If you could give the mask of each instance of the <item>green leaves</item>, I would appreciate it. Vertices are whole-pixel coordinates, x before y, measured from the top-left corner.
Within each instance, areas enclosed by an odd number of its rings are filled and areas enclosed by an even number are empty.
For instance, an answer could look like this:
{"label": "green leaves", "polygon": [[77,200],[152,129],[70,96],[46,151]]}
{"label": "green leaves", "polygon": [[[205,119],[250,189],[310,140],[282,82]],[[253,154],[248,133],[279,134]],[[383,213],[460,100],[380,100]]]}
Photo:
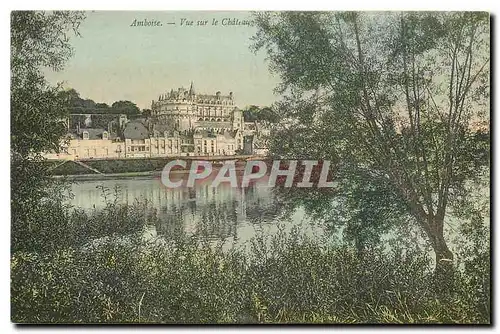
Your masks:
{"label": "green leaves", "polygon": [[263,122],[277,123],[279,120],[279,116],[272,108],[266,107],[259,108],[258,106],[252,105],[243,110],[243,115],[245,122],[252,122],[256,121]]}
{"label": "green leaves", "polygon": [[[289,158],[330,159],[351,167],[345,169],[343,187],[327,201],[338,199],[339,195],[351,196],[349,203],[358,208],[358,225],[371,221],[369,225],[387,226],[398,221],[386,219],[386,212],[399,212],[404,222],[410,214],[416,223],[424,229],[430,240],[442,240],[443,220],[456,193],[461,191],[465,182],[478,176],[474,155],[480,155],[470,125],[487,114],[489,78],[489,24],[487,14],[475,12],[329,13],[313,12],[257,13],[256,20],[258,31],[254,38],[254,49],[264,49],[269,56],[270,70],[280,75],[281,83],[277,90],[285,96],[276,108],[282,117],[270,141],[272,154]],[[375,180],[365,179],[360,191],[350,191],[357,187],[359,170],[369,171],[366,175],[377,175]],[[330,207],[328,202],[315,207]],[[355,227],[355,233],[364,234]]]}
{"label": "green leaves", "polygon": [[47,167],[39,163],[42,159],[40,153],[47,151],[60,151],[60,139],[66,132],[67,110],[68,106],[67,101],[59,93],[61,88],[49,86],[43,77],[42,69],[48,67],[56,70],[61,69],[65,62],[71,55],[72,50],[68,38],[70,32],[75,32],[84,15],[80,12],[12,11],[11,16],[11,181],[12,239],[13,249],[23,244],[23,239],[32,232],[32,227],[40,213],[44,213],[44,209],[39,206],[42,200],[51,196]]}
{"label": "green leaves", "polygon": [[91,252],[84,248],[65,248],[46,253],[16,252],[11,259],[12,281],[12,318],[14,322],[82,323],[298,323],[489,323],[489,311],[484,308],[483,280],[488,279],[487,261],[465,261],[467,268],[457,276],[454,293],[446,300],[437,300],[432,285],[432,271],[428,254],[405,244],[394,244],[389,250],[376,246],[361,252],[351,246],[331,244],[305,236],[299,229],[289,234],[278,234],[272,237],[258,236],[251,243],[256,247],[224,251],[202,240],[175,237],[167,243],[125,243],[115,240],[95,246]]}

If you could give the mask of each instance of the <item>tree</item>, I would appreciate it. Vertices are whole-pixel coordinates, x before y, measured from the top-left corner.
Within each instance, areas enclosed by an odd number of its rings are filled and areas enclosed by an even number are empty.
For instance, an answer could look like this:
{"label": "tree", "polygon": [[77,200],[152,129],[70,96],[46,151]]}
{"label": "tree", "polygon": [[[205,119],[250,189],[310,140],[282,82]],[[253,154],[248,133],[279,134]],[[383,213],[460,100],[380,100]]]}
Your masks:
{"label": "tree", "polygon": [[268,107],[265,107],[261,108],[258,114],[258,120],[260,121],[264,121],[272,123],[277,123],[279,120],[279,118],[272,108]]}
{"label": "tree", "polygon": [[113,103],[111,107],[113,112],[113,113],[122,114],[132,115],[136,115],[141,113],[140,109],[138,108],[136,104],[130,101],[118,101]]}
{"label": "tree", "polygon": [[254,105],[251,105],[243,110],[243,115],[245,122],[253,122],[257,120],[257,114],[259,110],[259,107]]}
{"label": "tree", "polygon": [[260,107],[252,105],[243,110],[243,115],[245,122],[263,121],[272,123],[276,123],[279,119],[277,115],[272,108],[268,107]]}
{"label": "tree", "polygon": [[[90,99],[85,99],[81,98],[79,93],[75,89],[72,88],[65,90],[59,92],[59,95],[68,102],[69,106],[69,113],[95,113],[99,107],[103,107],[102,104],[99,104],[94,101]],[[104,105],[105,108],[109,108],[105,103]]]}
{"label": "tree", "polygon": [[328,159],[341,162],[342,180],[360,180],[355,175],[365,174],[366,185],[381,186],[389,198],[378,198],[377,207],[385,207],[400,203],[396,209],[407,216],[424,232],[431,244],[436,256],[436,276],[439,280],[451,277],[453,270],[453,256],[444,237],[444,219],[454,202],[465,198],[464,185],[466,181],[477,176],[479,172],[474,166],[474,157],[466,147],[472,134],[469,128],[470,120],[485,117],[489,106],[489,22],[487,13],[394,13],[380,14],[300,12],[258,13],[255,18],[258,30],[254,38],[254,50],[265,49],[269,56],[271,70],[280,76],[281,82],[276,90],[285,96],[278,106],[282,119],[270,148],[276,154],[289,158],[300,156]]}
{"label": "tree", "polygon": [[96,103],[96,108],[104,110],[106,110],[110,108],[108,104],[104,103]]}
{"label": "tree", "polygon": [[51,194],[47,172],[43,165],[39,163],[42,159],[41,151],[60,151],[60,139],[65,134],[68,111],[68,99],[60,94],[60,87],[51,87],[44,79],[42,69],[48,67],[59,71],[72,53],[68,38],[70,30],[77,34],[78,27],[85,15],[79,12],[12,11],[11,17],[11,174],[12,247],[18,247],[22,236],[29,236],[36,221],[35,215],[41,200]]}
{"label": "tree", "polygon": [[74,89],[73,88],[65,90],[59,92],[61,98],[68,102],[70,110],[70,113],[92,114],[96,113],[103,114],[123,114],[135,115],[140,113],[140,111],[136,104],[130,101],[118,101],[113,103],[111,107],[108,104],[100,102],[95,102],[94,100],[81,98],[80,94]]}

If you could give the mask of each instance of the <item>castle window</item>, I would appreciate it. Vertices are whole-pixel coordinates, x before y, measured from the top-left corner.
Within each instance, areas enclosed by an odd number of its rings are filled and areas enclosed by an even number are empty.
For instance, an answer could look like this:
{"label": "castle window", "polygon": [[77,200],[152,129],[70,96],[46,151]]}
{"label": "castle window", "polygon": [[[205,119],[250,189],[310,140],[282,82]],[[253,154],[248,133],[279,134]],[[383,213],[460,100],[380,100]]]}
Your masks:
{"label": "castle window", "polygon": [[109,137],[109,135],[107,131],[104,131],[102,135],[102,139],[107,140]]}
{"label": "castle window", "polygon": [[89,138],[89,132],[87,131],[83,131],[82,135],[83,139],[88,140]]}

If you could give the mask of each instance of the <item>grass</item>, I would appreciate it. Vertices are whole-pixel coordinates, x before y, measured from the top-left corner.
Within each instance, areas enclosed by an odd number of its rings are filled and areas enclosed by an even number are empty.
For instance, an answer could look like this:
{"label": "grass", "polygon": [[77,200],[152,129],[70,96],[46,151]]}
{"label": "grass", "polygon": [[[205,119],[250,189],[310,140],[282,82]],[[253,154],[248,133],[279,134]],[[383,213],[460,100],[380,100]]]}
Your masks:
{"label": "grass", "polygon": [[[157,217],[145,204],[137,203],[131,207],[109,202],[105,209],[89,213],[58,206],[50,207],[51,224],[41,223],[35,242],[18,243],[11,256],[11,291],[12,321],[23,323],[345,323],[489,323],[489,256],[468,258],[474,266],[458,264],[453,286],[444,294],[435,288],[429,255],[408,245],[394,245],[389,252],[382,246],[359,251],[348,245],[329,244],[304,236],[298,228],[289,233],[279,233],[272,237],[256,236],[248,249],[234,248],[224,251],[221,245],[199,237],[180,234],[154,241],[141,239],[144,226],[157,223]],[[57,233],[42,230],[58,226]]]}

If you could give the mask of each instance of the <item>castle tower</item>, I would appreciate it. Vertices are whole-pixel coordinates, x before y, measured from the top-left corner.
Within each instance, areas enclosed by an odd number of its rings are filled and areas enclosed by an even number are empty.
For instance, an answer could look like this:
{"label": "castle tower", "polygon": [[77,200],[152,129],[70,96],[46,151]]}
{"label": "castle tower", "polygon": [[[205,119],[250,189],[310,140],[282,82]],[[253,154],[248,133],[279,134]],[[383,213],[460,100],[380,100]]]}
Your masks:
{"label": "castle tower", "polygon": [[189,96],[191,97],[196,95],[193,83],[193,81],[191,81],[189,92]]}

